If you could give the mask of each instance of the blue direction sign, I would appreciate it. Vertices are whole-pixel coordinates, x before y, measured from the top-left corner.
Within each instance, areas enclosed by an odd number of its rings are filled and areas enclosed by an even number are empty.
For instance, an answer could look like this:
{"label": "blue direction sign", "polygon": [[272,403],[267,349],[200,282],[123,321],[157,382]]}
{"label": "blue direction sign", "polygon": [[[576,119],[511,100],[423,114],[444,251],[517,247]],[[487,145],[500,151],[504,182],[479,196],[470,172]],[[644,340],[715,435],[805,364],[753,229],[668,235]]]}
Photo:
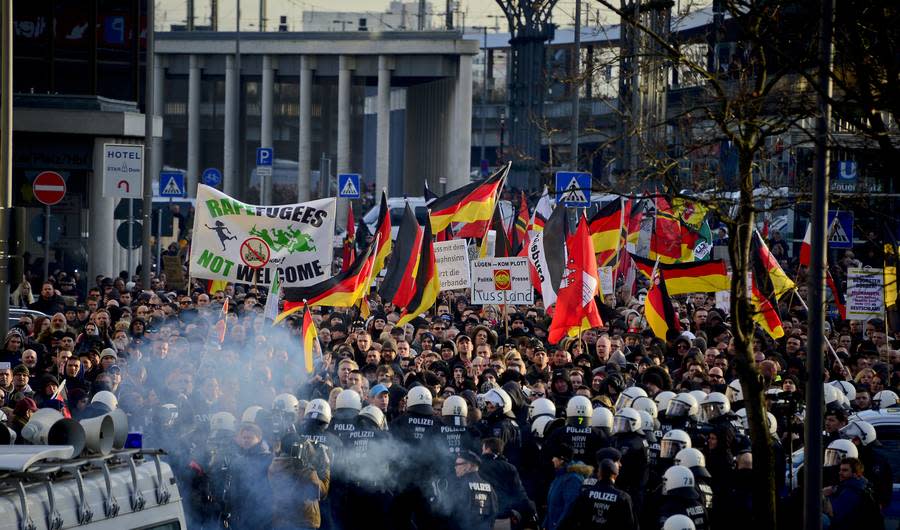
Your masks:
{"label": "blue direction sign", "polygon": [[273,148],[263,148],[261,147],[256,149],[256,166],[273,166]]}
{"label": "blue direction sign", "polygon": [[590,173],[578,172],[557,172],[555,176],[555,187],[557,204],[570,207],[588,207],[590,204],[591,186],[592,176]]}
{"label": "blue direction sign", "polygon": [[222,181],[222,175],[221,171],[216,168],[208,168],[203,171],[202,176],[202,182],[206,185],[214,187],[219,185]]}
{"label": "blue direction sign", "polygon": [[338,174],[338,194],[339,198],[358,199],[361,197],[360,184],[360,174]]}
{"label": "blue direction sign", "polygon": [[160,171],[159,186],[159,197],[182,197],[186,196],[186,191],[184,173],[177,171]]}
{"label": "blue direction sign", "polygon": [[852,211],[829,211],[828,220],[828,243],[831,248],[842,249],[851,249],[853,246],[853,232],[854,216]]}

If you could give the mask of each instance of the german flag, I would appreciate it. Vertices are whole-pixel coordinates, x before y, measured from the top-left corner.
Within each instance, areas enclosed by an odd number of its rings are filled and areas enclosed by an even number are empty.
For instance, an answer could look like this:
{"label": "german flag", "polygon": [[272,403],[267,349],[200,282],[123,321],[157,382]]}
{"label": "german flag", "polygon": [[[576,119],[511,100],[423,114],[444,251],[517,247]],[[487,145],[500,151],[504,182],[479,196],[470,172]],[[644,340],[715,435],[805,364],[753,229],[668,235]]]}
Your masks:
{"label": "german flag", "polygon": [[401,327],[415,318],[420,314],[429,310],[434,304],[440,291],[440,283],[437,270],[434,249],[434,244],[430,227],[430,223],[426,223],[424,229],[421,245],[421,250],[415,277],[415,291],[412,297],[396,326]]}
{"label": "german flag", "polygon": [[595,298],[599,291],[599,282],[596,259],[587,225],[587,219],[582,215],[575,233],[568,237],[566,242],[567,256],[566,266],[558,292],[555,309],[549,330],[548,339],[553,344],[557,344],[565,335],[574,336],[584,330],[603,326]]}
{"label": "german flag", "polygon": [[597,255],[598,266],[609,266],[614,264],[626,233],[625,228],[625,219],[630,216],[629,207],[621,198],[606,205],[593,215],[589,222],[589,229],[594,250]]}
{"label": "german flag", "polygon": [[301,329],[302,345],[302,355],[304,362],[304,368],[308,376],[314,374],[314,357],[317,351],[318,342],[317,333],[308,305],[304,306],[304,312]]}
{"label": "german flag", "polygon": [[406,307],[413,294],[414,283],[423,232],[419,225],[411,208],[407,204],[398,229],[397,244],[393,250],[387,267],[385,276],[379,288],[379,296],[384,300],[390,302],[399,307]]}
{"label": "german flag", "polygon": [[655,261],[658,259],[660,263],[674,263],[682,258],[681,245],[681,224],[665,197],[656,197],[656,215],[653,232],[651,237],[649,258]]}
{"label": "german flag", "polygon": [[382,196],[379,211],[378,221],[376,225],[375,235],[380,241],[376,254],[373,269],[373,276],[377,276],[384,267],[386,261],[389,254],[391,254],[393,244],[392,243],[391,232],[392,228],[387,201],[386,191],[382,191]]}
{"label": "german flag", "polygon": [[671,341],[682,331],[678,316],[673,306],[666,287],[666,280],[664,271],[660,269],[655,269],[649,290],[645,299],[645,317],[655,336],[666,341]]}
{"label": "german flag", "polygon": [[305,305],[314,305],[338,307],[353,307],[367,293],[372,281],[372,275],[375,256],[374,250],[378,247],[379,238],[377,234],[376,239],[369,245],[364,254],[358,256],[350,268],[322,282],[306,287],[284,287],[284,311],[274,320],[276,324],[300,310]]}
{"label": "german flag", "polygon": [[348,203],[348,214],[346,232],[343,242],[341,272],[346,271],[355,259],[356,253],[356,232],[355,221],[353,212],[352,203]]}
{"label": "german flag", "polygon": [[434,200],[430,205],[431,233],[438,233],[454,222],[463,222],[468,223],[489,220],[493,213],[501,187],[510,167],[508,163],[506,166],[484,181],[474,182],[450,192]]}
{"label": "german flag", "polygon": [[207,294],[211,296],[220,291],[224,291],[228,284],[228,280],[209,280],[207,286]]}
{"label": "german flag", "polygon": [[758,287],[764,298],[778,300],[785,293],[795,288],[794,282],[788,277],[769,250],[758,231],[754,231],[751,241],[750,252],[750,267],[753,273],[754,282]]}
{"label": "german flag", "polygon": [[[664,273],[667,292],[671,295],[676,295],[692,293],[704,293],[720,291],[726,291],[730,289],[730,282],[727,271],[727,266],[723,260],[709,260],[711,261],[670,264],[660,264],[656,267]],[[647,278],[651,278],[655,263],[649,259],[630,254],[637,269]]]}
{"label": "german flag", "polygon": [[227,329],[227,321],[229,305],[229,301],[228,297],[225,297],[221,312],[221,318],[215,325],[217,333],[217,337],[220,343],[224,343],[226,333]]}
{"label": "german flag", "polygon": [[527,201],[524,192],[520,192],[520,201],[519,210],[512,229],[512,233],[510,238],[512,242],[512,254],[517,255],[521,250],[527,246],[527,235],[530,219]]}
{"label": "german flag", "polygon": [[757,287],[756,276],[754,273],[751,289],[751,302],[755,310],[753,320],[774,339],[781,338],[784,334],[781,320],[771,299],[765,297],[763,292]]}

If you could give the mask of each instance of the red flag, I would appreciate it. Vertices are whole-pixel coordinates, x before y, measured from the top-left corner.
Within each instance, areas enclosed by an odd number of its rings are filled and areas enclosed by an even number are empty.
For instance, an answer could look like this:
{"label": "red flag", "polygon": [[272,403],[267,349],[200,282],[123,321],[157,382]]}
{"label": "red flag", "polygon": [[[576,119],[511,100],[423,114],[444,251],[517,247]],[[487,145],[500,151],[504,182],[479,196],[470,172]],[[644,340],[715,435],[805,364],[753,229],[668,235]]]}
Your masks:
{"label": "red flag", "polygon": [[674,263],[681,259],[681,223],[673,211],[668,201],[663,197],[656,197],[656,218],[654,224],[654,230],[651,238],[649,258],[654,261],[658,259],[660,263]]}
{"label": "red flag", "polygon": [[811,241],[811,223],[808,223],[804,237],[800,247],[800,252],[799,259],[800,265],[806,266],[808,267],[810,263]]}
{"label": "red flag", "polygon": [[566,240],[567,254],[568,258],[560,287],[557,294],[556,308],[549,332],[550,343],[557,343],[566,335],[576,336],[580,331],[603,325],[595,300],[599,287],[599,283],[596,260],[586,218],[582,216],[575,232]]}
{"label": "red flag", "polygon": [[343,243],[341,273],[347,270],[355,259],[355,221],[353,212],[352,203],[347,206],[349,206],[346,233]]}

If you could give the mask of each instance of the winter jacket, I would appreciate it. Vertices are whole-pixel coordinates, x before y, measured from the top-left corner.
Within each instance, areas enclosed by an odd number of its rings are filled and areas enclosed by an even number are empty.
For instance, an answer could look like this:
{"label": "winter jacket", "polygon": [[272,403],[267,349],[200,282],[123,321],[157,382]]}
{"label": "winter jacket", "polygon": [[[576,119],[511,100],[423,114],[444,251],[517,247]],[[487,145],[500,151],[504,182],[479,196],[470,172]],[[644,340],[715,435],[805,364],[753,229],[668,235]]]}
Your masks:
{"label": "winter jacket", "polygon": [[864,478],[852,478],[840,482],[830,498],[833,512],[831,530],[848,530],[862,528],[869,530],[877,530],[884,527],[880,510],[874,498],[874,493],[869,489],[871,484]]}
{"label": "winter jacket", "polygon": [[584,529],[601,530],[637,530],[638,526],[630,496],[622,490],[617,488],[610,480],[599,480],[587,481],[572,509],[567,516],[561,523],[560,530],[580,530]]}
{"label": "winter jacket", "polygon": [[271,504],[272,493],[268,481],[268,470],[272,461],[272,456],[264,442],[247,449],[239,449],[233,463],[233,476],[241,478],[232,482],[232,501],[231,505],[232,519],[232,525],[237,528],[252,530],[270,528],[272,523]]}
{"label": "winter jacket", "polygon": [[327,465],[320,472],[308,467],[302,467],[300,462],[295,458],[287,457],[275,457],[268,470],[268,478],[272,493],[272,529],[306,527],[319,528],[322,520],[319,503],[328,494],[330,481],[330,471]]}
{"label": "winter jacket", "polygon": [[547,512],[542,526],[548,530],[557,530],[560,523],[572,508],[581,491],[584,480],[593,474],[593,467],[580,462],[575,461],[566,468],[557,470],[556,477],[550,486],[547,501]]}

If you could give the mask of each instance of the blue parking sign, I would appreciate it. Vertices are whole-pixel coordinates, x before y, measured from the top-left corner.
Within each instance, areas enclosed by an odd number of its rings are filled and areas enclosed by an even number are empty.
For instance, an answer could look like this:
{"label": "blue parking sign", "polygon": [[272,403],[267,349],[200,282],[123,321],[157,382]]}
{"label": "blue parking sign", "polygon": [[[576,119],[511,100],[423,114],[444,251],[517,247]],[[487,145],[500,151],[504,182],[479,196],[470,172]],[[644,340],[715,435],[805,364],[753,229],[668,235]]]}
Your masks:
{"label": "blue parking sign", "polygon": [[853,246],[853,231],[854,217],[853,212],[836,210],[828,212],[828,244],[831,248],[840,249],[851,249]]}
{"label": "blue parking sign", "polygon": [[273,148],[261,148],[256,149],[256,166],[273,166]]}
{"label": "blue parking sign", "polygon": [[578,172],[561,172],[556,172],[555,179],[555,187],[557,204],[569,207],[588,207],[590,203],[592,176],[590,173]]}
{"label": "blue parking sign", "polygon": [[339,198],[358,199],[361,197],[360,182],[360,174],[338,174],[338,194]]}

